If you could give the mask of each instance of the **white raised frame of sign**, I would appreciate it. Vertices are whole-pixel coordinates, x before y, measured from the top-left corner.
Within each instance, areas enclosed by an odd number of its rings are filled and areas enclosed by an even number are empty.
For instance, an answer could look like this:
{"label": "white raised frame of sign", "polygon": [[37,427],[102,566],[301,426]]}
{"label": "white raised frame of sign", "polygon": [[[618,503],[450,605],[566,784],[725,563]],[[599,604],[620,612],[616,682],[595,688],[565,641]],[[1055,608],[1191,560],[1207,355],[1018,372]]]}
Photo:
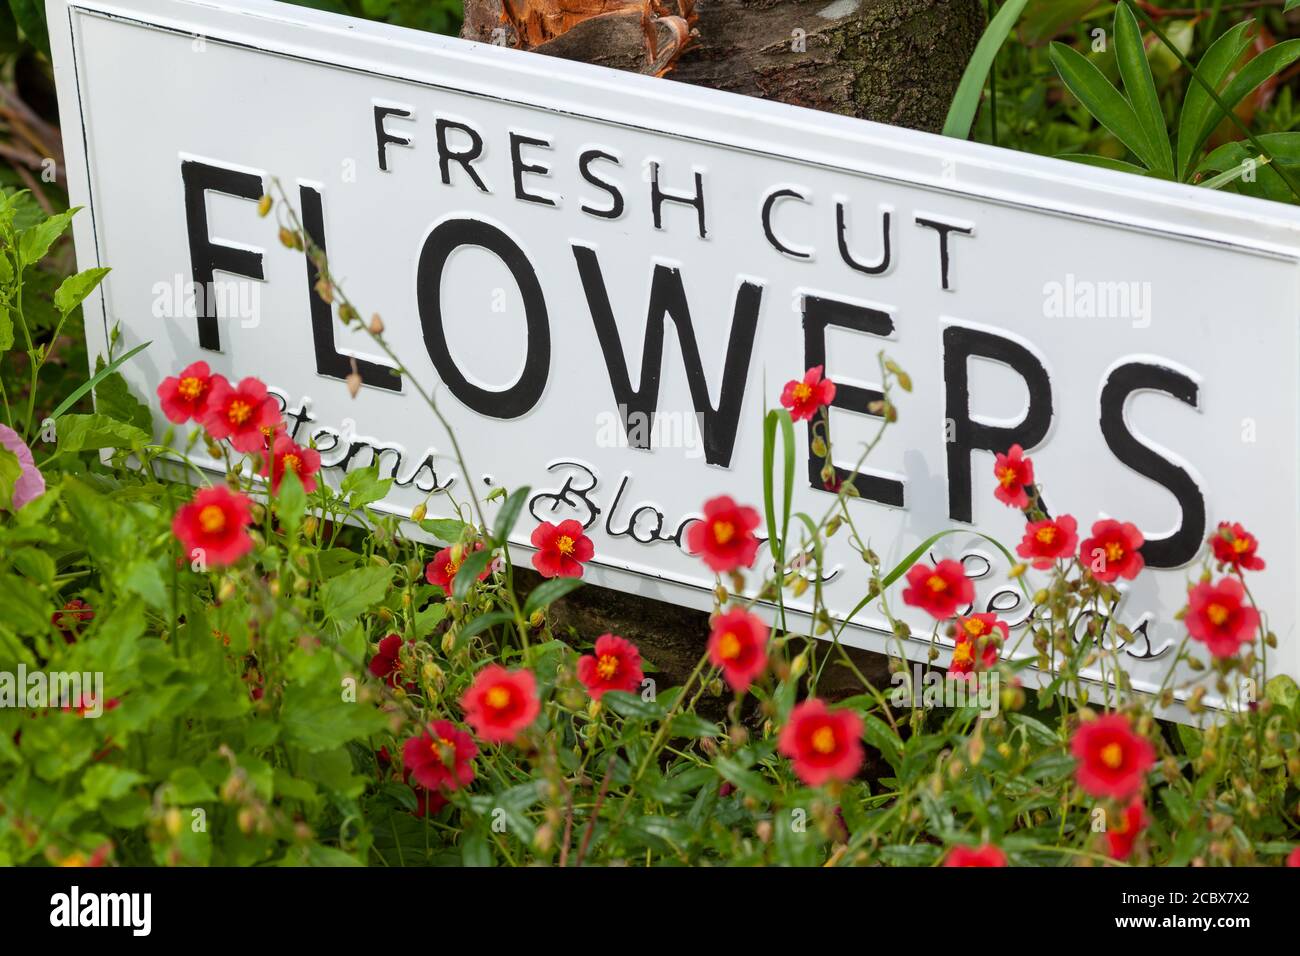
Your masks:
{"label": "white raised frame of sign", "polygon": [[[1300,209],[258,0],[52,0],[47,4],[72,198],[79,265],[114,268],[85,306],[91,354],[107,352],[109,327],[121,326],[122,348],[153,341],[123,372],[144,397],[167,375],[201,357],[226,376],[258,375],[276,390],[329,460],[362,465],[375,454],[403,483],[378,508],[401,516],[453,473],[446,441],[410,389],[392,391],[374,345],[335,322],[314,325],[304,255],[281,247],[251,201],[277,179],[322,237],[351,297],[383,315],[388,336],[414,376],[437,387],[479,486],[533,486],[532,517],[589,517],[598,555],[587,573],[595,583],[701,608],[710,606],[713,576],[675,540],[705,499],[721,492],[760,507],[762,416],[786,382],[822,355],[848,406],[879,388],[875,355],[882,347],[912,375],[917,391],[899,397],[900,421],[868,463],[878,500],[853,503],[887,567],[934,531],[958,524],[1016,543],[1020,515],[993,502],[991,436],[1033,432],[1032,452],[1052,510],[1076,514],[1084,530],[1101,515],[1135,520],[1170,566],[1126,584],[1120,618],[1144,636],[1128,650],[1134,687],[1154,690],[1183,631],[1174,619],[1200,540],[1220,520],[1239,520],[1258,533],[1270,568],[1253,582],[1280,642],[1272,665],[1300,677],[1300,559]],[[649,394],[641,369],[649,300],[671,304],[663,336],[654,448],[630,448],[614,384],[621,353],[633,408]],[[1000,557],[974,534],[948,537],[933,553],[962,557],[977,580],[978,603],[1022,621],[1028,606],[998,576]],[[237,291],[207,328],[186,311],[181,287],[205,270]],[[839,407],[831,415],[837,462],[848,465],[877,422]],[[860,562],[845,551],[826,590],[833,608],[845,614],[866,589]],[[845,631],[845,643],[884,650],[882,622],[868,612]],[[337,369],[354,357],[366,364],[368,385],[353,402]],[[915,617],[909,656],[926,659],[930,626]],[[803,483],[795,508],[821,511],[827,496]],[[694,338],[699,357],[690,376],[680,343]],[[733,390],[719,395],[734,350]],[[513,540],[528,549],[527,518]]]}

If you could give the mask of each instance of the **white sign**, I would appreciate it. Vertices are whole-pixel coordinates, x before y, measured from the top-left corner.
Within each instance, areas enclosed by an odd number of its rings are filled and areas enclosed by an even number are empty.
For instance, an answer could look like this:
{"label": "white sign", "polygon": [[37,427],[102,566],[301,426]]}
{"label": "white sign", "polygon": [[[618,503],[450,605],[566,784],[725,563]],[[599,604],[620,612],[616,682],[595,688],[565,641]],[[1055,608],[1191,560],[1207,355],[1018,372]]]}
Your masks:
{"label": "white sign", "polygon": [[[838,466],[850,466],[880,422],[870,414],[881,348],[912,376],[915,393],[899,396],[900,419],[868,462],[854,519],[889,568],[933,532],[955,526],[985,532],[1014,547],[1024,529],[1020,514],[994,501],[993,453],[1019,441],[1032,453],[1051,511],[1076,515],[1084,532],[1103,515],[1135,522],[1146,536],[1149,572],[1124,586],[1119,618],[1140,636],[1128,649],[1135,687],[1156,688],[1186,631],[1175,619],[1207,536],[1220,520],[1239,521],[1258,535],[1269,568],[1251,582],[1281,642],[1269,662],[1300,676],[1297,612],[1300,210],[260,0],[52,0],[48,6],[73,202],[89,207],[75,222],[79,265],[114,269],[86,310],[92,350],[105,351],[108,328],[120,324],[124,347],[153,342],[124,372],[141,395],[200,357],[230,379],[256,374],[282,396],[299,441],[315,440],[332,474],[378,461],[397,484],[381,508],[404,516],[433,488],[533,487],[532,519],[581,518],[597,549],[587,577],[602,585],[707,608],[714,577],[685,547],[684,529],[718,493],[762,508],[762,418],[788,380],[821,363],[840,388],[829,420]],[[388,338],[415,378],[436,389],[473,474],[458,474],[444,431],[365,335],[347,331],[309,291],[313,277],[302,252],[282,247],[255,207],[274,179],[281,183],[353,300],[383,316]],[[977,610],[996,609],[1020,633],[1029,610],[996,551],[972,533],[939,542],[932,555],[962,558],[976,582]],[[846,614],[866,592],[866,570],[841,537],[833,538],[830,607]],[[820,515],[829,502],[801,424],[801,455],[811,456],[794,507]],[[883,621],[871,607],[845,632],[848,643],[884,649]],[[192,282],[212,291],[213,319],[187,301]],[[931,622],[920,615],[908,654],[926,656]],[[353,401],[343,380],[355,358],[367,384]],[[534,521],[525,518],[515,536],[524,548]]]}

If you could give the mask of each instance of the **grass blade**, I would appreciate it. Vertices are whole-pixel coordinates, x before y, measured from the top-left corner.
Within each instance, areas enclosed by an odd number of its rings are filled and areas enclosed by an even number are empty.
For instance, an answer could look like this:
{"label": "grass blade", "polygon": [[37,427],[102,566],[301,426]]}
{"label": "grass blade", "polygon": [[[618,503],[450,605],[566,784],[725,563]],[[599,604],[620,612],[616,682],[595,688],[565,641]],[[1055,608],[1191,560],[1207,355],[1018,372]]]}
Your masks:
{"label": "grass blade", "polygon": [[1027,0],[1008,0],[992,20],[979,41],[962,77],[952,102],[942,131],[943,135],[961,139],[968,138],[980,105],[982,91],[997,55],[1025,8]]}
{"label": "grass blade", "polygon": [[1151,166],[1153,170],[1168,178],[1174,176],[1173,153],[1165,120],[1137,21],[1130,9],[1121,4],[1116,9],[1114,28],[1116,55],[1126,94],[1137,118],[1145,133],[1153,155],[1159,162]]}
{"label": "grass blade", "polygon": [[116,370],[128,360],[149,346],[151,341],[144,343],[125,353],[117,359],[107,365],[86,382],[73,391],[50,415],[50,419],[56,419],[70,408],[107,376]]}

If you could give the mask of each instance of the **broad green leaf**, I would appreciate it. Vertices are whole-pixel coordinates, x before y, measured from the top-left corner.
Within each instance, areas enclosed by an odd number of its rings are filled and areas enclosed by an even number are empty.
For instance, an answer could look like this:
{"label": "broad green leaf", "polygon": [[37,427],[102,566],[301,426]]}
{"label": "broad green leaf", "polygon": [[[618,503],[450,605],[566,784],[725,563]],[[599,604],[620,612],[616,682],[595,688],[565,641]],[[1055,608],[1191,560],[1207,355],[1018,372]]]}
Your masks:
{"label": "broad green leaf", "polygon": [[[131,391],[125,379],[117,372],[106,373],[95,388],[95,409],[97,413],[105,415],[115,420],[129,424],[148,432],[152,432],[152,416],[148,406],[137,398]],[[103,361],[101,355],[97,360],[101,370]]]}
{"label": "broad green leaf", "polygon": [[[1183,180],[1188,179],[1194,158],[1217,121],[1219,110],[1205,88],[1194,78],[1190,77],[1179,116],[1177,144],[1177,177]],[[1243,21],[1224,33],[1214,42],[1195,67],[1195,74],[1218,93],[1229,72],[1250,43],[1249,31],[1252,21]]]}
{"label": "broad green leaf", "polygon": [[68,453],[107,448],[134,449],[141,447],[149,441],[150,435],[138,427],[98,414],[78,415],[63,415],[57,422],[57,447],[60,452]]}
{"label": "broad green leaf", "polygon": [[1157,162],[1152,166],[1153,170],[1167,177],[1173,177],[1173,156],[1165,120],[1146,53],[1141,31],[1133,12],[1121,2],[1116,8],[1115,21],[1115,50],[1125,92]]}
{"label": "broad green leaf", "polygon": [[379,710],[344,701],[336,688],[316,686],[295,682],[289,684],[284,691],[281,720],[287,740],[311,752],[334,749],[342,746],[351,740],[366,737],[386,726],[388,718]]}
{"label": "broad green leaf", "polygon": [[12,12],[14,19],[24,35],[32,45],[49,57],[50,53],[49,37],[45,17],[44,5],[37,0],[9,0],[9,6]]}
{"label": "broad green leaf", "polygon": [[980,104],[985,83],[999,51],[1024,10],[1027,0],[1007,0],[983,33],[967,66],[948,112],[942,132],[946,136],[962,139],[968,138]]}
{"label": "broad green leaf", "polygon": [[45,256],[51,246],[66,230],[74,214],[78,211],[78,207],[52,216],[20,233],[18,239],[18,247],[20,260],[24,268],[35,264]]}
{"label": "broad green leaf", "polygon": [[553,602],[577,589],[584,582],[579,578],[554,578],[541,583],[530,593],[526,601],[523,611],[524,617],[529,617],[536,611],[547,607]]}
{"label": "broad green leaf", "polygon": [[1293,10],[1300,6],[1300,0],[1286,0],[1283,12],[1285,13]]}
{"label": "broad green leaf", "polygon": [[392,576],[392,567],[367,566],[343,573],[325,583],[321,589],[321,604],[326,617],[338,622],[350,620],[381,601],[389,588]]}
{"label": "broad green leaf", "polygon": [[432,536],[438,541],[448,545],[455,543],[460,539],[466,527],[466,523],[457,519],[426,519],[419,523],[421,528]]}
{"label": "broad green leaf", "polygon": [[1072,48],[1055,41],[1050,48],[1050,59],[1069,90],[1100,123],[1114,135],[1150,169],[1160,169],[1160,155],[1153,148],[1131,105],[1092,62]]}
{"label": "broad green leaf", "polygon": [[56,291],[53,299],[55,307],[65,316],[71,313],[102,280],[111,269],[105,268],[92,268],[65,278]]}
{"label": "broad green leaf", "polygon": [[493,611],[479,616],[470,621],[466,626],[456,633],[456,640],[457,646],[474,636],[498,625],[512,622],[513,618],[509,612],[501,611]]}
{"label": "broad green leaf", "polygon": [[[14,345],[14,329],[11,311],[7,306],[0,304],[0,352],[8,351]],[[4,256],[0,253],[0,261],[7,261]]]}
{"label": "broad green leaf", "polygon": [[896,773],[902,765],[902,745],[897,735],[885,722],[873,714],[868,714],[865,719],[864,726],[864,736],[869,744],[879,750],[886,761]]}
{"label": "broad green leaf", "polygon": [[282,522],[290,532],[296,532],[303,520],[307,503],[307,497],[297,473],[286,467],[281,477],[279,488],[276,494],[276,509]]}

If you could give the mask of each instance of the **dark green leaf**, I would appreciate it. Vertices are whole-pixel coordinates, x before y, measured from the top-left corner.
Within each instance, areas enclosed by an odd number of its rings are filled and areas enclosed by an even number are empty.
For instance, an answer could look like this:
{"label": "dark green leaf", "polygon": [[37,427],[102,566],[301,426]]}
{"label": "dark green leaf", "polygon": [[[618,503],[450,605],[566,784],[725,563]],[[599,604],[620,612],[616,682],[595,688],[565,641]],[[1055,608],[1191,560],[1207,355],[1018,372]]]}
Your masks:
{"label": "dark green leaf", "polygon": [[508,539],[531,492],[528,485],[515,490],[506,500],[499,511],[495,528],[494,540],[497,545],[503,545]]}
{"label": "dark green leaf", "polygon": [[1146,53],[1141,31],[1131,10],[1121,2],[1116,8],[1115,21],[1115,44],[1116,54],[1126,94],[1150,147],[1152,157],[1158,160],[1152,166],[1153,170],[1167,177],[1173,177],[1173,155],[1165,120]]}
{"label": "dark green leaf", "polygon": [[558,599],[581,587],[583,582],[580,578],[554,578],[541,583],[530,593],[526,601],[523,611],[525,617],[530,617],[534,612],[545,608]]}
{"label": "dark green leaf", "polygon": [[1067,45],[1055,41],[1050,48],[1050,59],[1069,90],[1100,123],[1114,135],[1150,169],[1160,169],[1160,155],[1153,148],[1131,105],[1091,61]]}
{"label": "dark green leaf", "polygon": [[963,139],[968,138],[978,110],[986,80],[999,51],[1024,10],[1027,0],[1007,0],[983,33],[965,70],[951,105],[942,131],[943,135]]}

